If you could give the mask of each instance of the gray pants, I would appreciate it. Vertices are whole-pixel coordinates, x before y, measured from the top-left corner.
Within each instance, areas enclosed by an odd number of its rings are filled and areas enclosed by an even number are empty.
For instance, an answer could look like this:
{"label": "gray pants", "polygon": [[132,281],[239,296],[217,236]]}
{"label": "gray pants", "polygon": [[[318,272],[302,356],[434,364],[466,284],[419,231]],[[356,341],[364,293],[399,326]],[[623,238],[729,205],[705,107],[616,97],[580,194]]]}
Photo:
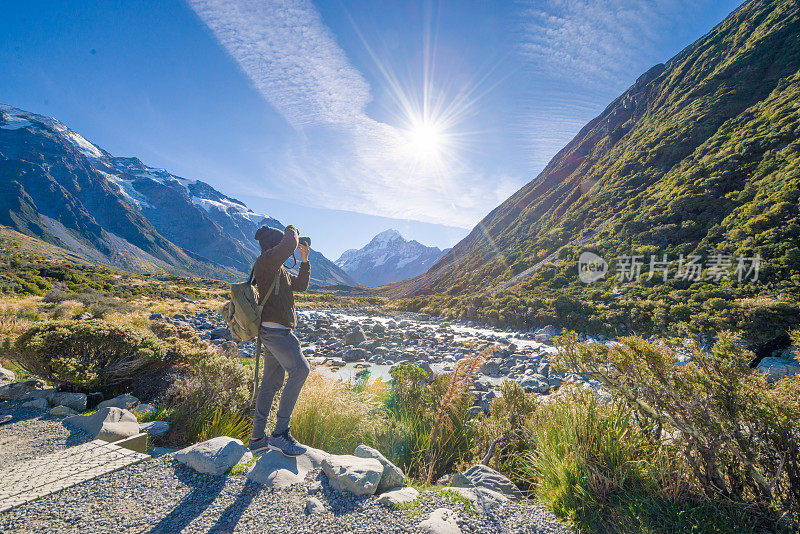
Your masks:
{"label": "gray pants", "polygon": [[[302,353],[299,341],[289,329],[266,328],[262,326],[260,331],[261,341],[264,348],[264,367],[263,376],[256,402],[252,434],[254,440],[264,437],[266,424],[275,394],[283,386],[277,414],[275,433],[279,434],[289,428],[290,419],[301,389],[310,371],[310,365]],[[287,373],[288,377],[284,386],[284,377]]]}

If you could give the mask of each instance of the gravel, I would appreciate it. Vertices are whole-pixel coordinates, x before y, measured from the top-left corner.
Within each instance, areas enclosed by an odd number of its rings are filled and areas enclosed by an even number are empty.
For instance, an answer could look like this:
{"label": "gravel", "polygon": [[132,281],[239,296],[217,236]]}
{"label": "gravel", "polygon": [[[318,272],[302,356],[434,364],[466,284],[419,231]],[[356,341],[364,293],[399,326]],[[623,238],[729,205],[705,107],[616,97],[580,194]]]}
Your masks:
{"label": "gravel", "polygon": [[57,451],[69,446],[77,445],[91,440],[88,435],[77,429],[68,429],[61,424],[63,417],[51,416],[39,410],[20,407],[21,403],[4,402],[0,402],[0,417],[12,414],[13,420],[9,423],[0,426],[0,466],[5,467],[17,462],[25,461]]}
{"label": "gravel", "polygon": [[[177,462],[169,455],[141,463],[58,492],[0,515],[0,532],[97,532],[122,533],[145,532],[158,533],[235,532],[306,533],[333,532],[368,533],[391,533],[414,532],[417,524],[436,508],[447,507],[459,512],[459,525],[465,533],[513,532],[558,534],[570,532],[545,510],[529,503],[509,504],[488,514],[464,512],[462,503],[454,502],[434,491],[423,491],[417,509],[412,512],[395,511],[377,503],[375,497],[356,497],[333,490],[319,470],[311,472],[305,483],[286,490],[273,490],[248,481],[243,475],[215,476],[197,473]],[[311,517],[304,513],[309,488],[319,479],[323,488],[313,494],[323,503],[324,511]]]}

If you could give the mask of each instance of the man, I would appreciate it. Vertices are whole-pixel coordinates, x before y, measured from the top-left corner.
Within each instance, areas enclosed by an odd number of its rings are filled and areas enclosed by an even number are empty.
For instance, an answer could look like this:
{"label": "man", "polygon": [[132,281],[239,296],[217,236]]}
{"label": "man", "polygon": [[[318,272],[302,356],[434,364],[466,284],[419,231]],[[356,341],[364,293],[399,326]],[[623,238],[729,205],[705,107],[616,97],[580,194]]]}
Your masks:
{"label": "man", "polygon": [[[290,225],[283,231],[266,226],[260,228],[255,235],[261,246],[262,253],[255,263],[254,273],[260,297],[265,295],[277,277],[277,283],[264,305],[261,320],[260,338],[265,350],[263,377],[256,402],[252,434],[248,447],[253,451],[269,448],[278,450],[288,456],[299,456],[307,450],[290,434],[290,419],[301,389],[309,373],[310,365],[302,353],[299,341],[292,331],[296,324],[296,317],[293,292],[307,290],[310,278],[309,245],[299,243],[297,229]],[[275,429],[268,438],[265,433],[266,423],[275,394],[283,385]],[[291,275],[283,265],[296,249],[300,252],[301,262],[297,276]],[[284,376],[288,373],[288,378],[284,386]]]}

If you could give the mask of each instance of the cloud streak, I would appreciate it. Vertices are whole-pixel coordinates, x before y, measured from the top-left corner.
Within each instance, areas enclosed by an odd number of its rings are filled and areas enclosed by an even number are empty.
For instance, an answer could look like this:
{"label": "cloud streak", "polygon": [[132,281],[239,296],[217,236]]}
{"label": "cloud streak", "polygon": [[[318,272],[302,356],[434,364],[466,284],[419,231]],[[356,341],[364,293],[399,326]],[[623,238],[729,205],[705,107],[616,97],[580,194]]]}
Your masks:
{"label": "cloud streak", "polygon": [[651,66],[669,59],[664,56],[667,42],[677,34],[685,34],[694,16],[720,0],[537,0],[527,0],[521,5],[518,46],[532,80],[528,101],[534,102],[522,116],[524,131],[531,147],[531,165],[539,169],[589,121]]}
{"label": "cloud streak", "polygon": [[[189,0],[190,5],[260,93],[297,132],[297,138],[269,171],[283,177],[273,190],[276,197],[309,202],[326,207],[356,211],[369,214],[469,227],[523,183],[506,176],[492,179],[470,168],[457,158],[451,158],[435,168],[419,166],[403,153],[404,132],[396,127],[373,119],[365,111],[372,98],[370,85],[350,62],[310,0]],[[395,95],[403,106],[406,95]],[[390,92],[396,92],[390,79]]]}

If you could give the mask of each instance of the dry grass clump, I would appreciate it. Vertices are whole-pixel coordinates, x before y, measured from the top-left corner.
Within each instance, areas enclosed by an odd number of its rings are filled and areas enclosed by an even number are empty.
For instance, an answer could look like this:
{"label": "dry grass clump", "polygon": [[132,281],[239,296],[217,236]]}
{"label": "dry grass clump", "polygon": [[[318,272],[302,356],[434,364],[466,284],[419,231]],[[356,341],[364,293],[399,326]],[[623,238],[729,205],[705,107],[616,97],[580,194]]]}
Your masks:
{"label": "dry grass clump", "polygon": [[383,450],[390,433],[386,411],[383,402],[388,392],[387,386],[379,380],[368,381],[362,387],[356,387],[330,377],[319,371],[312,371],[309,376],[302,390],[292,417],[292,433],[300,442],[337,454],[351,454],[358,445],[367,444]]}

